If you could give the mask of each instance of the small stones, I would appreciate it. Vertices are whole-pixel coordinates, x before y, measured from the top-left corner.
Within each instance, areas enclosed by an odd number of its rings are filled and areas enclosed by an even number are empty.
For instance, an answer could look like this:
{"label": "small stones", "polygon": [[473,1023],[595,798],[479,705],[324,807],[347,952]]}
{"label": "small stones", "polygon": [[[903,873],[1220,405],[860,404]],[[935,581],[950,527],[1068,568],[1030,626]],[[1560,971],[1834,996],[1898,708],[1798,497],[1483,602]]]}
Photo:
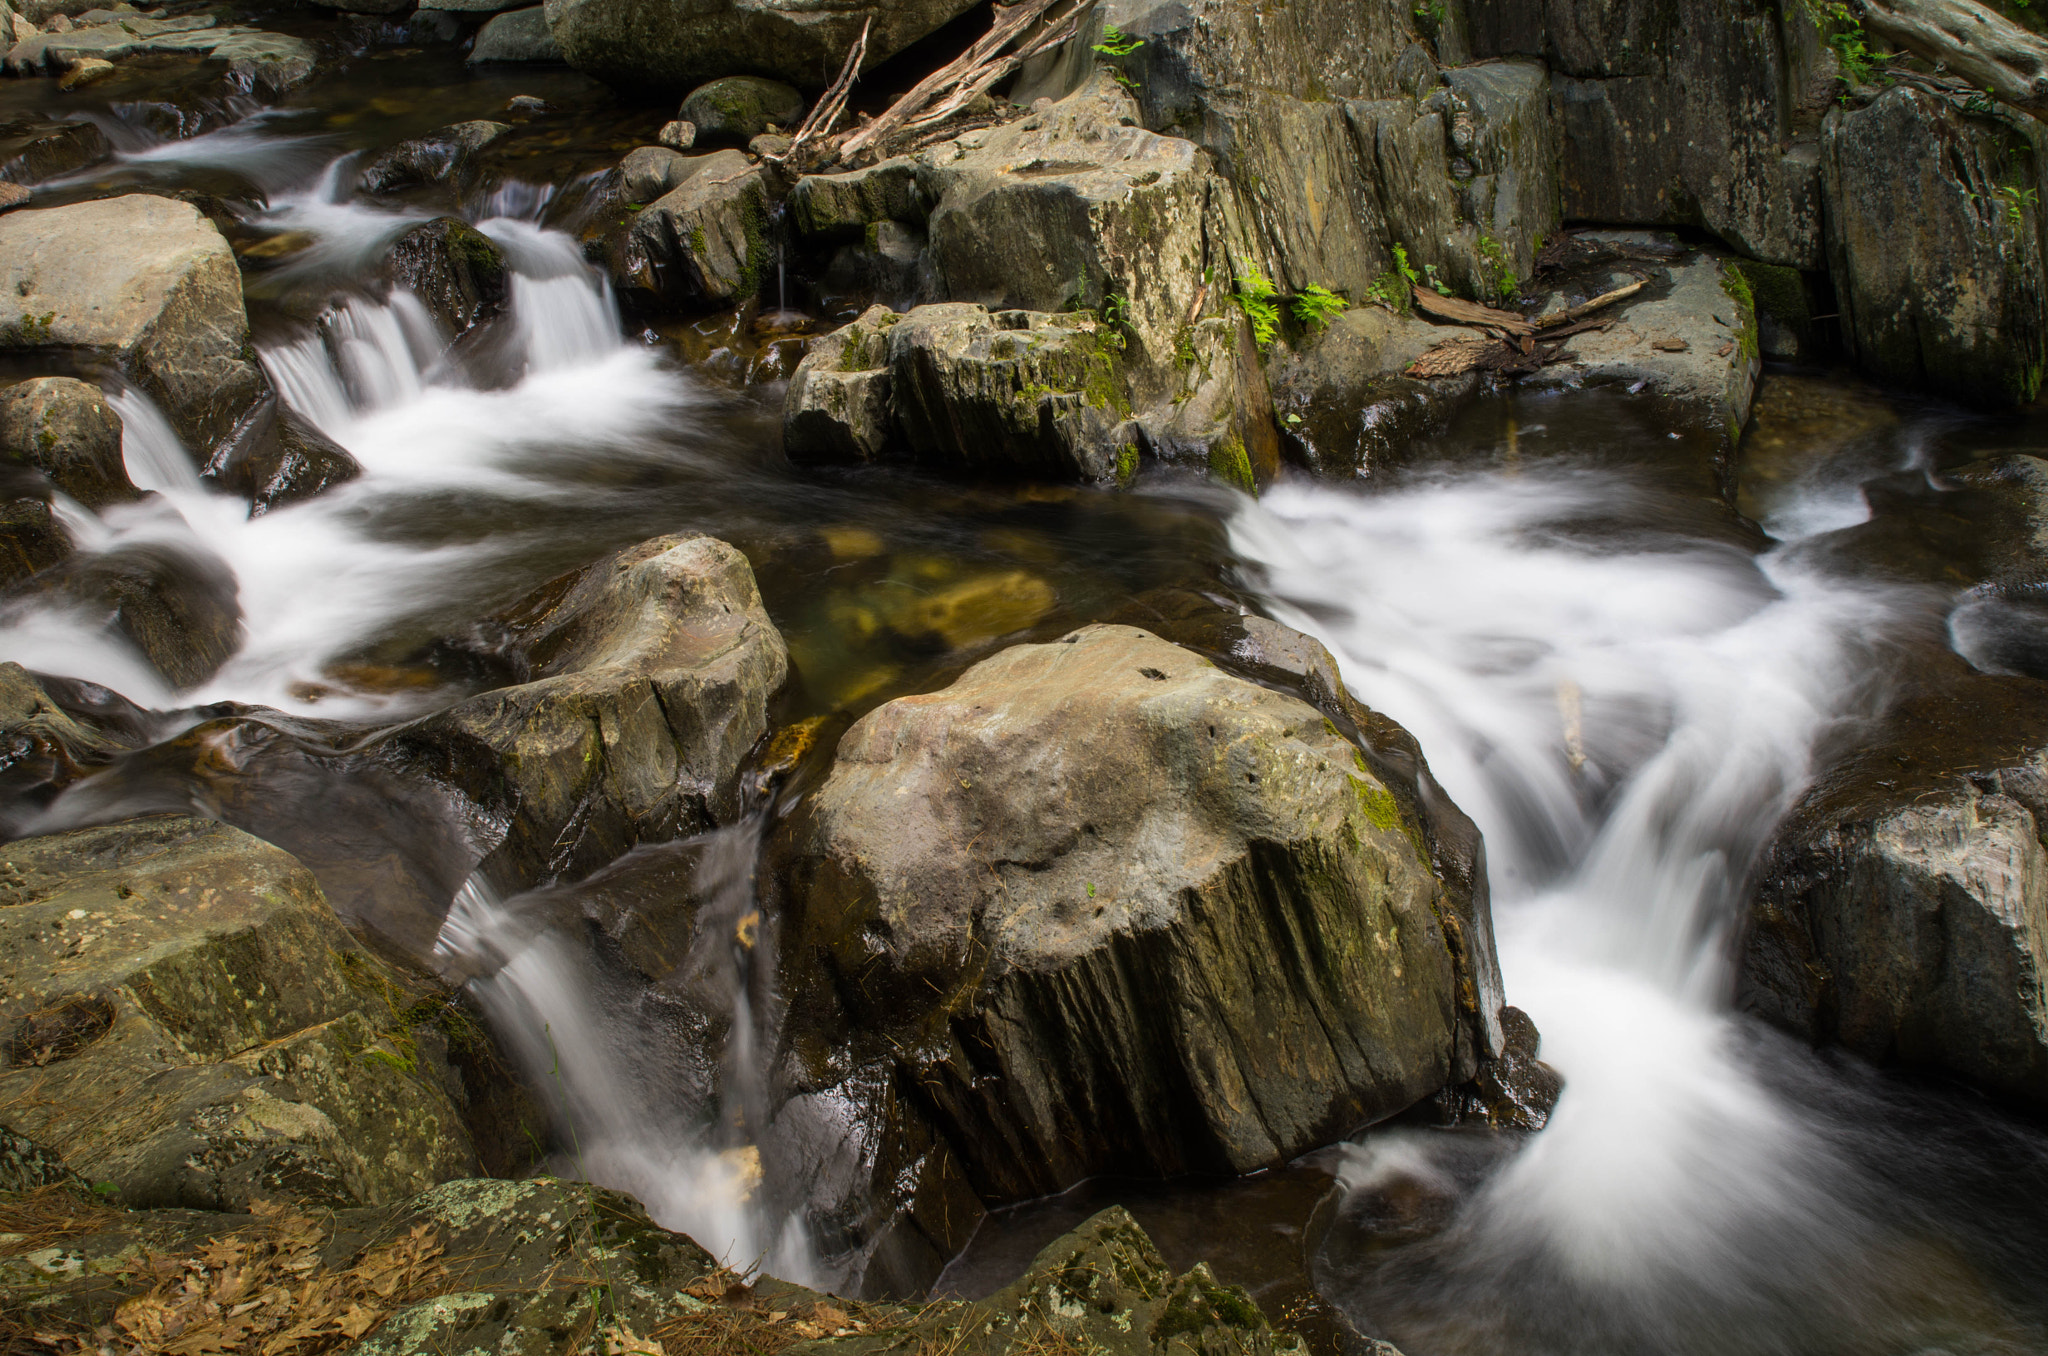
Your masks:
{"label": "small stones", "polygon": [[679,119],[666,122],[657,135],[657,141],[660,145],[678,151],[687,151],[694,146],[697,134],[697,127],[689,121]]}

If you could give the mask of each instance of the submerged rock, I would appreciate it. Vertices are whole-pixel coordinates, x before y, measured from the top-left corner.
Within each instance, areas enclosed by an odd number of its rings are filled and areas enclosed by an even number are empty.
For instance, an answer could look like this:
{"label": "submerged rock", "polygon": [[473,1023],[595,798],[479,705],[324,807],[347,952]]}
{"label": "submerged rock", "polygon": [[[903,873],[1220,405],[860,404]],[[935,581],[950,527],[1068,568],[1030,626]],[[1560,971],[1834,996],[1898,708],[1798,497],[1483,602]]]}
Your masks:
{"label": "submerged rock", "polygon": [[0,816],[0,834],[15,837],[42,806],[75,781],[143,743],[155,732],[155,722],[111,692],[96,685],[34,676],[17,663],[0,661],[0,746],[8,749],[7,761],[0,769],[0,787],[11,797],[11,813]]}
{"label": "submerged rock", "polygon": [[547,0],[547,21],[569,64],[615,86],[650,93],[668,93],[739,72],[750,72],[818,90],[830,83],[865,26],[868,32],[867,63],[870,69],[970,8],[969,0],[907,0],[890,4],[857,4],[825,9],[792,0],[733,0],[677,5],[664,0]]}
{"label": "submerged rock", "polygon": [[0,456],[40,470],[51,482],[87,508],[98,512],[109,505],[139,499],[140,493],[129,480],[122,452],[122,424],[97,387],[71,378],[53,377],[30,380],[0,389]]}
{"label": "submerged rock", "polygon": [[259,517],[271,510],[314,497],[333,486],[359,477],[363,468],[345,448],[327,437],[286,404],[273,398],[262,402],[221,446],[204,473],[223,487],[250,500],[252,517]]}
{"label": "submerged rock", "polygon": [[477,155],[512,129],[506,124],[488,120],[474,120],[448,125],[390,149],[370,164],[359,177],[363,190],[373,193],[391,193],[432,183],[448,183],[460,193],[473,186],[480,173]]}
{"label": "submerged rock", "polygon": [[1088,626],[1053,644],[1018,646],[976,666],[943,691],[893,701],[859,721],[841,742],[832,774],[787,826],[778,854],[785,891],[784,969],[813,956],[830,978],[793,994],[788,1043],[802,1061],[825,1059],[824,1034],[847,1021],[887,1036],[903,1079],[934,1109],[951,1151],[984,1201],[1043,1195],[1097,1172],[1245,1172],[1285,1159],[1469,1077],[1499,1044],[1498,1023],[1476,995],[1499,992],[1486,913],[1460,914],[1435,871],[1417,818],[1315,707],[1227,674],[1196,654],[1130,626]]}
{"label": "submerged rock", "polygon": [[440,217],[407,231],[393,244],[390,257],[393,281],[417,295],[428,310],[456,337],[502,312],[507,296],[507,272],[502,252],[488,237],[457,217]]}
{"label": "submerged rock", "polygon": [[225,238],[197,209],[186,203],[141,193],[60,207],[12,212],[0,218],[0,350],[65,350],[119,366],[153,398],[189,446],[209,450],[268,388],[251,352],[238,266]]}
{"label": "submerged rock", "polygon": [[1968,117],[1923,91],[1904,85],[1884,91],[1864,107],[1830,112],[1823,141],[1829,254],[1847,343],[1860,365],[1882,379],[1926,386],[1978,404],[2019,405],[2035,399],[2048,360],[2048,279],[2044,279],[2039,208],[2035,191],[2002,189],[2016,156],[2032,155],[2027,138],[1998,121]]}
{"label": "submerged rock", "polygon": [[400,743],[437,750],[436,761],[456,767],[478,801],[499,807],[502,841],[483,868],[503,885],[528,884],[584,872],[611,861],[638,841],[667,839],[709,829],[734,813],[738,763],[766,728],[768,702],[787,677],[787,650],[765,612],[746,559],[730,546],[707,537],[671,536],[644,542],[544,586],[497,620],[493,644],[532,678],[472,698],[399,732]]}
{"label": "submerged rock", "polygon": [[751,76],[728,76],[699,86],[683,99],[677,117],[694,125],[697,136],[745,143],[767,131],[770,125],[793,130],[802,119],[807,102],[797,90],[777,81]]}
{"label": "submerged rock", "polygon": [[331,1206],[382,1204],[474,1170],[474,1159],[434,1037],[386,1000],[395,990],[382,968],[343,931],[308,872],[285,853],[210,820],[161,817],[13,842],[0,912],[0,1020],[11,1032],[0,1088],[11,1128],[46,1147],[87,1180],[112,1183],[126,1205],[223,1210],[286,1197]]}

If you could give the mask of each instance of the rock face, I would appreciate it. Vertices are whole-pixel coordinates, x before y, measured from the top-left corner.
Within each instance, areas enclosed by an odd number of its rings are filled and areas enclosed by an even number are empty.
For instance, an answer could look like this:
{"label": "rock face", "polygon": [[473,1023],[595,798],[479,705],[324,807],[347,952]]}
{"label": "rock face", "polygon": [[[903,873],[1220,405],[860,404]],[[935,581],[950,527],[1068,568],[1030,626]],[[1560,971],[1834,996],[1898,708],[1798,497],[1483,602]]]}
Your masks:
{"label": "rock face", "polygon": [[832,979],[792,998],[791,1037],[803,1056],[814,1004],[844,1001],[858,1026],[885,1033],[983,1200],[1011,1199],[1051,1192],[1092,1173],[1246,1172],[1291,1156],[1466,1078],[1498,1044],[1498,1023],[1475,1015],[1477,992],[1498,993],[1489,935],[1477,936],[1449,903],[1415,819],[1314,707],[1226,674],[1204,658],[1131,626],[1088,626],[1052,644],[1016,646],[974,667],[946,690],[888,703],[846,733],[830,776],[786,829],[785,973],[815,957]]}
{"label": "rock face", "polygon": [[390,258],[393,282],[412,291],[453,336],[460,337],[474,326],[501,313],[508,292],[503,254],[488,237],[456,217],[441,217],[405,232],[393,245]]}
{"label": "rock face", "polygon": [[682,102],[677,117],[694,125],[697,136],[745,143],[768,130],[771,125],[793,130],[803,117],[806,103],[799,91],[779,82],[750,76],[729,76],[697,87]]}
{"label": "rock face", "polygon": [[273,509],[309,499],[335,485],[360,477],[362,467],[347,450],[324,435],[295,411],[274,398],[262,402],[220,448],[203,473],[223,487],[250,500],[252,517],[259,517]]}
{"label": "rock face", "polygon": [[211,821],[166,816],[10,843],[0,938],[9,1067],[0,1076],[10,1127],[48,1148],[88,1181],[113,1183],[127,1205],[221,1210],[281,1196],[336,1206],[382,1204],[474,1170],[474,1157],[433,1044],[382,1001],[381,967],[355,944],[329,910],[310,874],[283,852]]}
{"label": "rock face", "polygon": [[479,31],[467,60],[471,64],[498,62],[558,62],[564,59],[562,51],[549,28],[543,7],[533,6],[495,15]]}
{"label": "rock face", "polygon": [[0,226],[0,351],[67,349],[117,365],[152,397],[190,447],[212,448],[267,388],[251,354],[239,272],[226,239],[195,207],[180,201],[138,194],[59,207],[8,213]]}
{"label": "rock face", "polygon": [[1936,389],[1973,402],[2008,405],[2029,403],[2038,392],[2048,354],[2048,282],[2044,282],[2038,193],[2015,167],[2035,164],[2032,146],[2002,122],[1966,117],[1924,92],[1903,85],[1886,91],[1863,107],[1829,113],[1824,138],[1829,260],[1839,298],[1843,332],[1859,364],[1883,379]]}
{"label": "rock face", "polygon": [[73,499],[95,512],[113,503],[133,501],[141,496],[128,479],[121,447],[122,423],[96,386],[69,378],[52,377],[31,380],[0,389],[0,456],[38,470]]}
{"label": "rock face", "polygon": [[383,154],[363,171],[360,181],[364,190],[373,193],[391,193],[432,183],[448,183],[461,193],[474,185],[480,172],[477,154],[511,130],[507,124],[486,120],[472,120],[440,128],[423,137],[404,142]]}
{"label": "rock face", "polygon": [[731,817],[738,763],[765,729],[767,703],[787,676],[787,650],[765,613],[751,572],[741,553],[711,538],[671,536],[645,542],[545,586],[499,620],[496,645],[531,674],[531,680],[480,695],[400,732],[401,743],[431,748],[460,766],[475,769],[474,797],[502,809],[503,841],[484,866],[503,886],[524,885],[597,868],[639,841],[685,836]]}
{"label": "rock face", "polygon": [[[0,662],[0,739],[9,750],[7,767],[0,769],[0,784],[14,799],[14,814],[0,817],[0,832],[12,838],[27,826],[20,821],[75,780],[143,741],[156,725],[115,695],[93,685],[67,684],[61,680],[36,678],[15,662]],[[117,715],[110,728],[72,709],[84,687]]]}
{"label": "rock face", "polygon": [[767,175],[741,152],[730,150],[694,160],[695,167],[680,184],[637,214],[625,243],[625,281],[659,299],[722,306],[754,296],[770,261],[766,234],[771,205]]}
{"label": "rock face", "polygon": [[825,9],[784,0],[692,0],[682,5],[663,0],[547,0],[546,19],[569,64],[618,87],[654,93],[670,93],[738,72],[767,76],[809,89],[822,89],[833,80],[854,41],[870,21],[866,62],[872,67],[967,10],[965,0],[906,0],[902,4],[849,6]]}

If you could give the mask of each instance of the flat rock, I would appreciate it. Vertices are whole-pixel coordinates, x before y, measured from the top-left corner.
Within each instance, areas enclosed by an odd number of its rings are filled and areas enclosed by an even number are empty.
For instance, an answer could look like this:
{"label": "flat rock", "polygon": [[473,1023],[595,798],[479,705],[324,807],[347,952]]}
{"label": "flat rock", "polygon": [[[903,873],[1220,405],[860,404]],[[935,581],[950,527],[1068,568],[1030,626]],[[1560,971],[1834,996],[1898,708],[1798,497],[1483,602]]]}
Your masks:
{"label": "flat rock", "polygon": [[173,199],[134,194],[52,208],[17,211],[0,218],[0,351],[67,350],[118,366],[155,400],[190,447],[210,449],[267,388],[251,356],[239,269],[226,239],[194,206]]}
{"label": "flat rock", "polygon": [[343,931],[308,872],[285,853],[212,821],[170,816],[15,841],[7,846],[6,909],[0,911],[0,1021],[11,1031],[10,1066],[0,1077],[11,1124],[92,1182],[112,1182],[124,1204],[246,1210],[251,1200],[291,1197],[332,1205],[378,1205],[474,1170],[474,1154],[436,1057],[383,1000],[380,966]]}
{"label": "flat rock", "polygon": [[82,60],[117,60],[136,55],[194,55],[226,62],[228,79],[246,90],[259,88],[276,95],[297,87],[311,77],[317,64],[317,50],[304,39],[247,27],[217,27],[214,16],[192,15],[160,19],[137,15],[118,15],[108,23],[59,33],[45,33],[14,45],[6,54],[6,65],[18,75],[43,70],[63,70]]}

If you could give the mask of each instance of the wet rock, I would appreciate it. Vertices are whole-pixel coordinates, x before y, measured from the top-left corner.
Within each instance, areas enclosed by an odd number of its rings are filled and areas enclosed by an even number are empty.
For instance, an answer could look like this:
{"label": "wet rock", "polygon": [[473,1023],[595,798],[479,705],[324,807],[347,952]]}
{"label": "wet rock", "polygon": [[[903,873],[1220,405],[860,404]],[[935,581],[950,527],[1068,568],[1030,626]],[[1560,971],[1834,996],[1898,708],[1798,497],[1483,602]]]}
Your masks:
{"label": "wet rock", "polygon": [[753,76],[729,76],[698,86],[683,99],[677,117],[695,125],[699,137],[743,143],[767,131],[770,126],[793,128],[802,120],[806,104],[802,95],[788,84]]}
{"label": "wet rock", "polygon": [[68,558],[73,553],[70,539],[55,517],[48,499],[32,494],[18,494],[0,498],[0,587],[29,577]]}
{"label": "wet rock", "polygon": [[72,61],[59,79],[59,88],[68,91],[87,85],[114,73],[114,65],[111,61],[94,57],[81,57]]}
{"label": "wet rock", "polygon": [[1265,366],[1241,316],[1206,319],[1188,328],[1175,356],[1184,358],[1180,387],[1169,399],[1141,413],[1137,420],[1143,446],[1152,457],[1165,463],[1206,469],[1219,480],[1250,493],[1277,474],[1281,460]]}
{"label": "wet rock", "polygon": [[0,351],[64,350],[119,366],[154,399],[190,447],[211,448],[267,388],[252,357],[238,269],[232,251],[217,229],[188,203],[138,194],[60,207],[12,212],[0,218]]}
{"label": "wet rock", "polygon": [[678,151],[688,151],[694,146],[697,134],[697,130],[693,123],[681,120],[671,120],[663,125],[657,135],[657,140],[662,146]]}
{"label": "wet rock", "polygon": [[1135,399],[1148,405],[1176,385],[1175,346],[1183,326],[1222,309],[1221,285],[1203,293],[1205,270],[1219,266],[1202,229],[1213,180],[1194,144],[1139,128],[1131,98],[1103,74],[1069,97],[1024,119],[943,143],[918,157],[918,181],[924,197],[935,204],[928,223],[930,268],[936,297],[998,308],[1053,312],[1112,309],[1130,343],[1124,355]]}
{"label": "wet rock", "polygon": [[[1735,0],[1682,5],[1665,1],[1617,5],[1577,0],[1543,6],[1516,5],[1512,0],[1479,0],[1473,17],[1474,49],[1479,55],[1541,57],[1548,63],[1563,157],[1560,172],[1563,219],[1619,224],[1701,226],[1750,257],[1809,270],[1820,266],[1822,217],[1811,88],[1818,83],[1823,107],[1830,79],[1815,81],[1800,51],[1813,55],[1809,23],[1801,7],[1788,7],[1785,16]],[[1786,30],[1797,26],[1809,40],[1805,49],[1786,42]]]}
{"label": "wet rock", "polygon": [[220,1210],[283,1197],[339,1206],[385,1203],[475,1169],[439,1051],[385,1002],[385,970],[343,931],[305,868],[277,849],[211,821],[171,816],[16,841],[5,849],[12,870],[0,919],[0,1020],[12,1034],[12,1066],[0,1075],[12,1127],[59,1154],[80,1176],[115,1185],[124,1204]]}
{"label": "wet rock", "polygon": [[821,283],[828,295],[853,295],[906,302],[917,294],[927,237],[921,230],[889,219],[867,227],[860,242],[841,246],[834,254]]}
{"label": "wet rock", "polygon": [[241,644],[241,616],[236,578],[220,559],[196,554],[167,543],[142,543],[69,559],[39,582],[39,586],[68,596],[73,605],[130,641],[173,689],[188,690],[214,675]]}
{"label": "wet rock", "polygon": [[68,377],[37,378],[0,389],[0,457],[38,469],[71,498],[96,512],[112,504],[137,500],[141,494],[129,481],[122,450],[122,424],[97,387]]}
{"label": "wet rock", "polygon": [[393,282],[412,291],[451,334],[457,337],[501,313],[507,294],[507,274],[501,250],[488,237],[457,217],[441,217],[407,231],[392,246],[390,258]]}
{"label": "wet rock", "polygon": [[799,233],[807,237],[840,240],[858,238],[873,226],[892,221],[922,227],[929,217],[930,203],[923,197],[919,185],[917,161],[900,156],[859,169],[834,174],[803,176],[793,188],[789,202],[789,217]]}
{"label": "wet rock", "polygon": [[519,95],[507,101],[506,112],[524,117],[542,116],[553,111],[553,106],[535,96]]}
{"label": "wet rock", "polygon": [[438,8],[421,8],[413,13],[407,24],[407,40],[417,44],[444,44],[459,41],[465,35],[466,26],[457,14]]}
{"label": "wet rock", "polygon": [[361,475],[361,466],[347,450],[324,435],[289,406],[273,398],[261,402],[221,446],[203,474],[225,489],[249,499],[252,519],[273,509],[304,501]]}
{"label": "wet rock", "polygon": [[1990,405],[2026,404],[2037,395],[2048,352],[2039,208],[2032,190],[2009,189],[2010,167],[2033,153],[2025,137],[1997,121],[1967,117],[1919,89],[1898,85],[1863,107],[1829,113],[1823,143],[1830,262],[1840,306],[1844,339],[1860,366],[1886,380],[1930,387],[1965,401]]}
{"label": "wet rock", "polygon": [[1282,445],[1288,460],[1332,478],[1373,477],[1398,465],[1413,442],[1442,429],[1454,409],[1475,390],[1476,378],[1468,376],[1423,380],[1404,376],[1407,366],[1434,344],[1464,336],[1461,327],[1435,325],[1418,316],[1399,314],[1375,305],[1346,310],[1321,332],[1275,350],[1267,371]]}
{"label": "wet rock", "polygon": [[468,15],[478,15],[495,14],[516,7],[520,0],[435,0],[433,7],[439,10]]}
{"label": "wet rock", "polygon": [[722,306],[757,295],[768,262],[767,224],[771,207],[769,178],[740,151],[729,149],[700,159],[689,177],[636,215],[624,251],[625,282],[659,299]]}
{"label": "wet rock", "polygon": [[1436,1119],[1442,1124],[1481,1126],[1491,1129],[1533,1133],[1545,1127],[1565,1084],[1562,1075],[1540,1059],[1540,1036],[1532,1019],[1518,1008],[1503,1007],[1501,1014],[1505,1042],[1499,1057],[1483,1066],[1471,1081],[1440,1093],[1435,1102]]}
{"label": "wet rock", "polygon": [[[16,815],[0,818],[0,832],[12,837],[23,830],[27,818],[69,784],[145,741],[155,727],[121,699],[95,685],[36,677],[14,662],[0,662],[0,749],[6,750],[0,766],[0,788],[8,793]],[[88,705],[111,711],[112,720],[94,720]]]}
{"label": "wet rock", "polygon": [[450,125],[394,147],[372,162],[360,175],[361,188],[371,193],[389,193],[433,183],[448,183],[460,192],[474,185],[480,170],[477,154],[511,130],[507,124],[486,120],[474,120]]}
{"label": "wet rock", "polygon": [[[1669,397],[1696,411],[1701,424],[1733,442],[1745,425],[1761,368],[1754,300],[1744,276],[1710,253],[1690,251],[1675,239],[1655,233],[1581,232],[1577,238],[1595,246],[1629,251],[1630,268],[1587,275],[1569,295],[1600,292],[1641,279],[1651,284],[1644,291],[1589,318],[1613,318],[1611,328],[1577,334],[1566,341],[1571,362],[1542,369],[1535,382],[1617,383]],[[1560,293],[1544,309],[1554,309],[1569,298]]]}
{"label": "wet rock", "polygon": [[788,0],[739,0],[729,5],[679,7],[662,0],[548,0],[546,19],[570,64],[614,86],[661,95],[745,70],[807,88],[822,89],[832,81],[864,26],[868,29],[867,61],[870,69],[969,9],[967,0],[912,0],[890,5],[861,4],[826,10]]}
{"label": "wet rock", "polygon": [[18,185],[32,184],[65,175],[101,162],[112,154],[111,144],[98,124],[87,121],[60,121],[20,115],[0,123],[0,181]]}
{"label": "wet rock", "polygon": [[784,404],[783,441],[786,454],[798,462],[864,462],[880,459],[892,436],[888,332],[901,318],[884,306],[874,306],[849,325],[813,340],[789,385]]}
{"label": "wet rock", "polygon": [[702,831],[732,816],[738,763],[766,727],[766,705],[787,676],[787,650],[764,611],[747,561],[735,549],[711,538],[670,536],[639,544],[544,586],[500,620],[497,646],[532,675],[530,680],[474,697],[403,731],[402,742],[439,751],[443,764],[469,768],[477,800],[502,807],[502,841],[483,866],[501,885],[527,884],[590,871],[642,840],[663,840]]}
{"label": "wet rock", "polygon": [[550,29],[542,6],[511,10],[494,16],[479,31],[467,60],[471,64],[498,62],[516,62],[537,63],[563,61],[563,53]]}
{"label": "wet rock", "polygon": [[[793,380],[785,408],[785,447],[794,459],[868,458],[894,446],[908,459],[932,466],[1061,479],[1128,480],[1137,468],[1136,432],[1127,426],[1131,401],[1114,337],[1089,314],[1051,315],[1017,311],[991,313],[978,305],[944,304],[920,307],[898,318],[877,307],[832,341],[815,345]],[[886,399],[891,436],[880,432],[879,401]]]}
{"label": "wet rock", "polygon": [[686,180],[707,157],[690,157],[668,147],[639,147],[625,155],[619,166],[622,190],[628,203],[652,204]]}
{"label": "wet rock", "polygon": [[1037,1196],[1096,1172],[1241,1172],[1284,1159],[1471,1076],[1500,1039],[1475,994],[1499,992],[1483,904],[1472,936],[1431,867],[1421,825],[1316,708],[1222,672],[1205,659],[1131,626],[1089,626],[1053,644],[1017,646],[975,666],[947,689],[879,707],[847,732],[829,778],[784,829],[777,869],[786,883],[784,957],[814,956],[833,978],[793,994],[789,1041],[799,1061],[849,1017],[894,1041],[899,1079],[919,1089],[984,1201]]}

